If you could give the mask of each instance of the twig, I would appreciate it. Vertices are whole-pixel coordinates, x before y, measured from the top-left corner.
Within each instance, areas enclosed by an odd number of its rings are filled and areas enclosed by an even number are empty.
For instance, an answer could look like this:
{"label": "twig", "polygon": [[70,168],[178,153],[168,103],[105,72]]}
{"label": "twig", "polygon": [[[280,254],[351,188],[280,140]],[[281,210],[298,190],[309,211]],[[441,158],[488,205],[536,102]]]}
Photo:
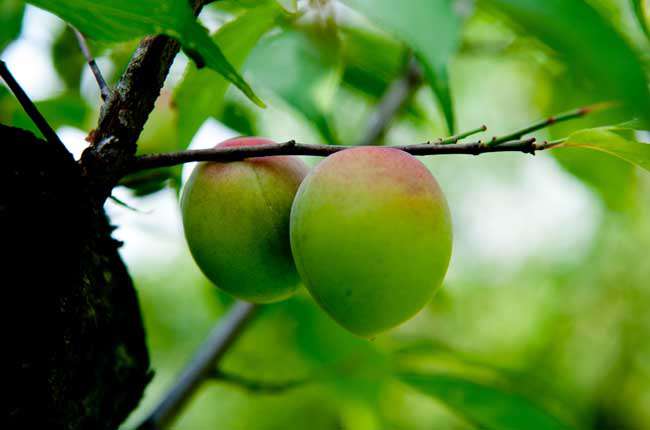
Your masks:
{"label": "twig", "polygon": [[461,140],[471,136],[477,134],[487,131],[487,125],[482,125],[481,127],[461,133],[445,138],[441,138],[433,142],[426,142],[440,145],[456,144]]}
{"label": "twig", "polygon": [[250,392],[261,394],[276,394],[288,391],[305,385],[313,381],[309,379],[305,379],[283,382],[270,382],[253,380],[217,369],[212,372],[210,376],[213,380],[232,384],[240,387]]}
{"label": "twig", "polygon": [[563,122],[582,117],[590,113],[608,108],[614,105],[612,103],[606,102],[584,107],[550,117],[526,127],[506,135],[492,138],[487,144],[489,146],[496,146],[506,142],[521,138],[528,134],[542,129],[557,123]]}
{"label": "twig", "polygon": [[39,111],[32,101],[12,75],[5,62],[0,59],[0,75],[30,118],[42,134],[46,141],[51,144],[60,146],[61,148],[65,148],[64,144],[60,140],[56,133]]}
{"label": "twig", "polygon": [[[203,161],[228,162],[255,157],[290,155],[317,156],[325,157],[349,148],[360,148],[356,146],[343,146],[312,144],[303,144],[287,141],[289,142],[243,147],[218,147],[210,149],[194,150],[138,156],[131,165],[127,173],[156,168],[167,167],[190,162]],[[417,156],[458,154],[477,155],[496,152],[517,152],[532,153],[550,148],[547,143],[536,144],[535,138],[508,142],[497,146],[490,146],[481,141],[475,142],[444,145],[420,144],[387,147],[401,150]]]}
{"label": "twig", "polygon": [[404,75],[391,83],[380,101],[376,110],[370,119],[368,129],[357,146],[361,146],[376,145],[385,134],[391,121],[413,95],[423,82],[422,72],[414,58],[411,58],[408,63],[407,69]]}
{"label": "twig", "polygon": [[77,30],[74,26],[70,25],[70,27],[76,36],[80,49],[88,64],[94,76],[99,87],[102,100],[105,101],[111,96],[111,91],[102,74],[90,50],[86,40],[83,34]]}
{"label": "twig", "polygon": [[182,408],[202,381],[208,376],[214,367],[225,354],[254,315],[257,306],[249,303],[241,302],[236,302],[225,316],[219,320],[193,359],[186,367],[172,388],[149,416],[138,428],[142,430],[160,429],[170,422]]}

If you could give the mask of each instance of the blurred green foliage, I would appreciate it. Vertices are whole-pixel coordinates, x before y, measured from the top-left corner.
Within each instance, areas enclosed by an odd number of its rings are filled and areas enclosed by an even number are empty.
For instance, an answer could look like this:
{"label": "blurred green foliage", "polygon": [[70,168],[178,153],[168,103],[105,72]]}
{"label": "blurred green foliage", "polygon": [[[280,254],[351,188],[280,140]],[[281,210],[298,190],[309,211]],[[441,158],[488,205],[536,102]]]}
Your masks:
{"label": "blurred green foliage", "polygon": [[[164,91],[175,98],[159,116],[165,125],[178,128],[175,133],[153,133],[164,150],[185,149],[206,119],[213,118],[241,133],[335,144],[357,142],[384,91],[403,73],[411,52],[426,66],[426,83],[397,116],[385,140],[389,143],[416,143],[444,135],[452,123],[463,131],[487,123],[489,136],[509,132],[542,117],[590,103],[617,100],[617,107],[537,133],[540,140],[569,138],[565,147],[540,154],[533,161],[523,154],[501,154],[478,157],[434,157],[423,161],[435,172],[452,205],[458,247],[444,289],[419,316],[398,329],[371,340],[355,338],[330,320],[303,291],[286,302],[267,306],[221,364],[222,375],[206,383],[174,425],[176,429],[307,429],[311,430],[538,429],[644,430],[650,427],[650,267],[645,258],[650,245],[650,185],[648,152],[646,128],[650,103],[647,84],[647,39],[644,34],[645,2],[624,0],[506,0],[405,2],[345,0],[334,9],[325,1],[291,2],[221,0],[207,7],[204,20],[212,13],[221,20],[212,40],[266,101],[269,109],[261,110],[236,91],[217,72],[188,65],[185,73],[170,77]],[[207,282],[194,265],[179,234],[174,236],[171,257],[151,245],[144,252],[156,259],[127,259],[139,292],[156,375],[143,402],[124,428],[136,423],[160,397],[232,300]],[[572,219],[552,220],[549,225],[527,224],[530,231],[542,230],[552,242],[590,222],[595,226],[586,239],[559,248],[519,239],[518,255],[473,252],[495,237],[507,243],[509,226],[480,225],[471,233],[467,213],[485,221],[490,210],[506,205],[501,188],[522,190],[521,204],[543,199],[548,187],[552,194],[564,186],[573,199],[586,199],[591,205]],[[91,130],[100,101],[82,90],[83,62],[70,31],[51,31],[52,62],[64,88],[36,104],[53,126]],[[154,29],[140,14],[134,29],[115,19],[93,35],[97,22],[79,21],[89,34],[105,41],[90,46],[111,71],[114,84],[136,43],[111,44]],[[135,192],[127,200],[154,193],[159,201],[175,200],[176,194],[162,189],[179,176],[175,170],[128,179]],[[0,3],[0,51],[19,35],[24,4],[5,0]],[[9,93],[0,86],[0,122],[34,129]],[[122,238],[128,243],[156,225],[157,215],[142,213],[139,234]],[[524,187],[526,175],[538,167],[545,176]],[[175,29],[167,10],[156,9],[157,17]],[[562,209],[550,205],[539,209],[552,218]],[[115,3],[130,8],[132,1]]]}

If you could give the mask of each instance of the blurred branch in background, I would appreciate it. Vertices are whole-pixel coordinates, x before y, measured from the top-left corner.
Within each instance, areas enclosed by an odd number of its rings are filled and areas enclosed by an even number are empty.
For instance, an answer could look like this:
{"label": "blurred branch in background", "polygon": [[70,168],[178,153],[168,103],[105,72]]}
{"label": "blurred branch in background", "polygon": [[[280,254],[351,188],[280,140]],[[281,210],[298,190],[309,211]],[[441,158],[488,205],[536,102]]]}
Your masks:
{"label": "blurred branch in background", "polygon": [[408,62],[405,73],[391,84],[381,99],[374,114],[370,118],[365,136],[358,142],[358,146],[378,145],[388,130],[391,121],[395,116],[409,101],[423,82],[423,76],[419,66],[414,57],[411,57]]}
{"label": "blurred branch in background", "polygon": [[100,91],[101,97],[104,102],[109,99],[111,95],[111,91],[100,70],[91,52],[84,35],[80,32],[74,26],[70,25],[70,27],[73,31],[78,42],[80,49],[88,64],[99,87]]}
{"label": "blurred branch in background", "polygon": [[153,411],[138,428],[144,430],[164,428],[180,411],[204,379],[209,376],[213,368],[225,354],[246,326],[252,319],[257,309],[256,305],[239,301],[232,305],[228,313],[219,320],[210,334],[191,361],[182,372],[175,384]]}
{"label": "blurred branch in background", "polygon": [[222,382],[235,385],[249,392],[259,394],[279,394],[294,389],[302,387],[315,381],[309,379],[305,379],[283,382],[272,382],[253,380],[218,369],[209,376],[216,382]]}

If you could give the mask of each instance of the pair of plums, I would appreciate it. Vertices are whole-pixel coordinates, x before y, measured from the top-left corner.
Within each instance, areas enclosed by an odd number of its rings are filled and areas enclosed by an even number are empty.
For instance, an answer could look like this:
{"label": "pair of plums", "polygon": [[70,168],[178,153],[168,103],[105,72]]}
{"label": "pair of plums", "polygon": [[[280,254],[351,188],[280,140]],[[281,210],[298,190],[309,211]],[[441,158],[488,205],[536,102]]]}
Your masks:
{"label": "pair of plums", "polygon": [[[342,326],[359,336],[368,337],[396,326],[410,318],[423,308],[441,284],[448,266],[452,247],[452,228],[446,200],[435,179],[422,163],[406,152],[388,147],[360,147],[340,151],[326,158],[311,171],[300,159],[290,156],[270,156],[225,163],[209,162],[198,164],[185,187],[181,202],[185,235],[193,257],[204,274],[221,289],[241,299],[258,303],[268,303],[288,298],[302,283],[321,307]],[[237,138],[220,143],[220,147],[251,146],[274,143],[262,138]]]}

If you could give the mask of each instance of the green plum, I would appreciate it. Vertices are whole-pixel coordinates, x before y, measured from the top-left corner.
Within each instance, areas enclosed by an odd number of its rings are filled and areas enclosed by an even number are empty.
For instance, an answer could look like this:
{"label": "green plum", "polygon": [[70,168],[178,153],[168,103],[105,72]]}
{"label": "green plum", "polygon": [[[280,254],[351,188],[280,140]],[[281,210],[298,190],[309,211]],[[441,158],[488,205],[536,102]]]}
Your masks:
{"label": "green plum", "polygon": [[[181,201],[185,237],[196,263],[206,276],[218,287],[236,297],[256,303],[267,303],[285,299],[295,291],[300,284],[291,253],[289,238],[289,223],[291,206],[298,187],[308,172],[308,166],[297,158],[286,156],[253,158],[229,163],[206,162],[198,164],[184,188]],[[220,147],[249,146],[274,143],[270,140],[249,137],[233,139],[220,143]]]}
{"label": "green plum", "polygon": [[360,147],[341,151],[325,159],[304,180],[295,198],[291,213],[290,236],[293,255],[299,273],[309,291],[319,305],[343,327],[360,336],[369,337],[396,326],[410,318],[423,308],[440,286],[447,270],[452,250],[452,224],[446,200],[436,180],[425,166],[413,156],[395,148]]}

